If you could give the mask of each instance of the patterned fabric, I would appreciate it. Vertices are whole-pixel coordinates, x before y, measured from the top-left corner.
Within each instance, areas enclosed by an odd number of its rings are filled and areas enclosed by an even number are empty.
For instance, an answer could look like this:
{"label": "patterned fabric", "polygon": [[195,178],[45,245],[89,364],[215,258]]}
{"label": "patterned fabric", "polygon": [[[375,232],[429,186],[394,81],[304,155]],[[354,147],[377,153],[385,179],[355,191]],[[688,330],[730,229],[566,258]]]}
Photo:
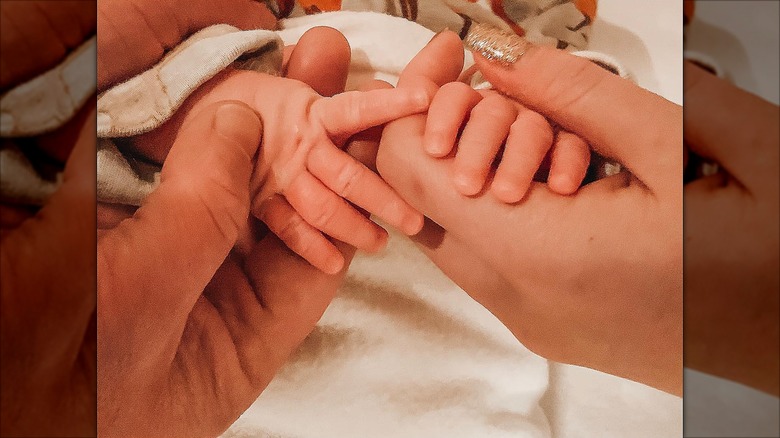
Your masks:
{"label": "patterned fabric", "polygon": [[524,36],[536,44],[543,44],[573,50],[582,50],[587,44],[589,28],[596,16],[597,0],[392,0],[266,0],[265,2],[278,18],[287,18],[333,11],[366,11],[379,12],[416,22],[436,32],[446,29],[457,31],[463,39],[473,23],[486,23]]}

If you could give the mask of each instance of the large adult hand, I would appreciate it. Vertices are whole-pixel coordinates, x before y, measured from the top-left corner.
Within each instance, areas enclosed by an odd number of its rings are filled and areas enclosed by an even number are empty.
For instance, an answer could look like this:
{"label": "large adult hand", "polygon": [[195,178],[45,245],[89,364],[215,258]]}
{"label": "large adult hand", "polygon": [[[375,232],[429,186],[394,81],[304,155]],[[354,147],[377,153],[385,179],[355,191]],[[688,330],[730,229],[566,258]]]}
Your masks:
{"label": "large adult hand", "polygon": [[[218,103],[207,107],[182,127],[163,167],[161,185],[130,219],[102,217],[98,246],[98,376],[99,398],[98,420],[100,436],[214,436],[225,430],[258,396],[288,357],[311,330],[336,292],[343,275],[326,276],[295,255],[288,252],[274,236],[248,233],[249,183],[261,134],[261,122],[250,108],[240,103]],[[353,251],[339,245],[347,259]]]}
{"label": "large adult hand", "polygon": [[[427,157],[422,148],[424,116],[413,116],[386,125],[376,163],[381,174],[402,196],[441,227],[430,227],[419,237],[427,253],[448,275],[501,320],[525,345],[542,356],[558,361],[585,366],[648,384],[672,393],[682,392],[682,108],[605,71],[588,61],[551,48],[533,46],[511,67],[496,66],[477,54],[474,58],[485,77],[498,89],[588,141],[601,154],[621,162],[629,171],[589,184],[573,196],[559,196],[540,183],[534,184],[523,201],[515,205],[504,205],[490,196],[462,197],[448,184],[452,161]],[[403,75],[427,78],[438,85],[455,79],[462,45],[456,35],[447,32],[434,39],[407,68]]]}
{"label": "large adult hand", "polygon": [[780,196],[778,177],[778,106],[745,92],[691,64],[686,64],[685,71],[685,141],[693,153],[718,163],[724,172],[696,180],[685,185],[685,337],[685,358],[686,366],[745,384],[776,395],[780,392],[780,355],[777,350],[780,340],[780,275],[778,271],[778,200]]}
{"label": "large adult hand", "polygon": [[[206,436],[221,433],[255,400],[287,357],[312,329],[342,281],[343,273],[327,277],[290,252],[274,236],[264,234],[258,223],[249,220],[249,178],[253,169],[262,127],[255,113],[242,103],[214,104],[186,108],[177,122],[135,140],[136,151],[152,161],[164,162],[161,185],[139,210],[107,205],[99,205],[99,296],[100,330],[99,416],[100,432],[109,436]],[[315,77],[306,64],[313,46],[303,41],[289,54],[286,75],[303,81],[322,93],[343,91],[350,51],[342,37],[330,45],[333,75]],[[355,251],[336,243],[348,263]],[[229,121],[226,135],[215,119]]]}
{"label": "large adult hand", "polygon": [[[95,282],[95,186],[95,120],[94,100],[88,100],[84,107],[73,119],[56,131],[31,139],[3,139],[2,147],[13,145],[23,150],[39,169],[64,172],[63,183],[42,208],[36,209],[4,201],[0,205],[0,373],[0,436],[91,436],[95,434]],[[95,1],[2,1],[0,5],[0,93],[45,72],[60,63],[70,50],[82,44],[95,30]]]}

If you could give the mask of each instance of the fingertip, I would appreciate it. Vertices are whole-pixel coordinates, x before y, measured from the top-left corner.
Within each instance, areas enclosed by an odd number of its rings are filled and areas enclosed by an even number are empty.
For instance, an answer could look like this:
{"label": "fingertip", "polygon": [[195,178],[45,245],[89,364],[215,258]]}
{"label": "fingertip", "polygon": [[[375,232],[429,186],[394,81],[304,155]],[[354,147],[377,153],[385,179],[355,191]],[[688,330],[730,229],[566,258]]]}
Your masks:
{"label": "fingertip", "polygon": [[472,196],[477,195],[481,191],[482,187],[482,183],[478,178],[473,175],[465,173],[459,172],[454,176],[454,183],[456,187],[460,193],[466,196]]}
{"label": "fingertip", "polygon": [[500,201],[509,204],[513,204],[519,202],[525,195],[527,189],[505,181],[495,181],[491,187],[491,191],[496,198]]}
{"label": "fingertip", "polygon": [[403,230],[405,234],[409,236],[413,236],[419,233],[422,229],[424,225],[424,216],[420,213],[415,211],[415,213],[408,216],[404,221],[404,225]]}
{"label": "fingertip", "polygon": [[412,103],[413,107],[418,111],[426,111],[429,107],[433,97],[435,94],[435,90],[432,90],[431,87],[424,87],[415,87],[409,91],[410,95],[409,98]]}
{"label": "fingertip", "polygon": [[442,140],[435,137],[436,136],[430,135],[432,136],[425,136],[429,138],[425,140],[424,151],[429,155],[435,158],[441,158],[447,155],[451,151]]}
{"label": "fingertip", "polygon": [[249,107],[241,102],[233,101],[229,101],[220,105],[216,110],[214,114],[214,128],[216,133],[225,138],[235,142],[242,146],[247,153],[251,156],[259,145],[261,138],[262,124],[258,115]]}
{"label": "fingertip", "polygon": [[577,183],[568,175],[564,173],[558,173],[550,176],[548,180],[548,185],[550,189],[559,194],[564,195],[570,195],[574,193],[578,188]]}
{"label": "fingertip", "polygon": [[351,58],[351,48],[345,36],[337,30],[331,27],[317,26],[306,31],[300,38],[294,49],[289,49],[288,61],[286,65],[287,76],[301,81],[307,84],[319,94],[328,97],[333,96],[344,91],[346,84]]}
{"label": "fingertip", "polygon": [[374,235],[370,243],[366,243],[357,248],[371,254],[376,253],[382,250],[386,246],[389,236],[386,230],[372,222],[372,225],[374,229]]}
{"label": "fingertip", "polygon": [[329,275],[337,275],[343,270],[345,266],[345,262],[344,257],[340,254],[329,257],[324,266],[321,266],[320,269],[325,273]]}

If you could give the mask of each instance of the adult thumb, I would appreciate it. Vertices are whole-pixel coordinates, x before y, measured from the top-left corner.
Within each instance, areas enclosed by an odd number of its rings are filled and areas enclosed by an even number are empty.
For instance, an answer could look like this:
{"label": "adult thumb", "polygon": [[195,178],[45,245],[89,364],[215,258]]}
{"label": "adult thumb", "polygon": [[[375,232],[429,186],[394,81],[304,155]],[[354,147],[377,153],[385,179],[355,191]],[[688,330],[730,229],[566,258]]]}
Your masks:
{"label": "adult thumb", "polygon": [[[659,185],[669,185],[671,179],[678,178],[682,170],[682,108],[596,65],[588,60],[551,47],[534,46],[517,37],[479,26],[479,30],[468,38],[472,45],[480,50],[475,55],[475,61],[483,75],[497,89],[544,115],[565,129],[586,139],[596,151],[623,164],[640,180],[652,190]],[[481,55],[500,52],[508,49],[520,52],[524,47],[524,52],[511,64]]]}
{"label": "adult thumb", "polygon": [[[133,217],[102,236],[98,244],[98,278],[100,314],[121,317],[124,309],[133,309],[133,319],[183,325],[193,305],[237,241],[240,232],[247,223],[249,208],[249,182],[261,136],[261,123],[256,113],[246,105],[236,102],[218,102],[206,107],[181,128],[162,170],[160,186],[146,200]],[[177,329],[184,326],[164,327],[156,326],[149,330]]]}

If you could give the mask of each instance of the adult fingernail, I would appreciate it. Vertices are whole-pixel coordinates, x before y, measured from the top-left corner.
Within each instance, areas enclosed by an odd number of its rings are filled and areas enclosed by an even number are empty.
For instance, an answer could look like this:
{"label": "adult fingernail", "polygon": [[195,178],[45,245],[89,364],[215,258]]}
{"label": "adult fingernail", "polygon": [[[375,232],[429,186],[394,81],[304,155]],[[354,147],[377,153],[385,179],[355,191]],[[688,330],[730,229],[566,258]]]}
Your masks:
{"label": "adult fingernail", "polygon": [[231,102],[222,105],[216,110],[214,118],[214,128],[216,132],[222,136],[237,142],[248,147],[259,145],[262,126],[256,113],[250,108],[242,104]]}
{"label": "adult fingernail", "polygon": [[465,46],[470,50],[478,53],[488,60],[507,66],[513,64],[518,61],[528,48],[530,44],[527,40],[515,34],[503,31],[495,27],[480,23],[471,27],[464,40]]}

